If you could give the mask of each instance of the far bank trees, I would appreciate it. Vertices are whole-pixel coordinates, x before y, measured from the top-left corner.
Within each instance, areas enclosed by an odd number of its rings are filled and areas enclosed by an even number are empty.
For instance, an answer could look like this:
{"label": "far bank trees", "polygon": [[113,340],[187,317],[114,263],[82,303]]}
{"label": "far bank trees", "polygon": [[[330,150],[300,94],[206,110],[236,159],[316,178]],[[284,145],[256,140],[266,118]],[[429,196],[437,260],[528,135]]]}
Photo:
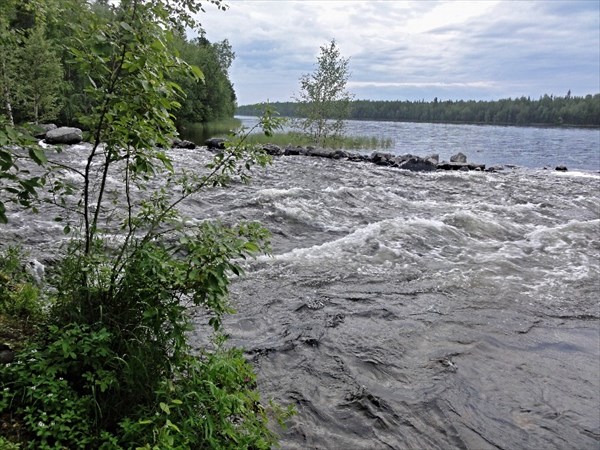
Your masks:
{"label": "far bank trees", "polygon": [[344,120],[348,118],[350,110],[350,103],[353,97],[345,88],[350,75],[348,58],[343,58],[334,39],[329,44],[321,47],[315,71],[310,74],[303,74],[300,78],[300,92],[295,99],[298,103],[299,116],[305,118],[299,122],[301,130],[310,134],[317,144],[322,144],[327,137],[340,135],[343,131],[344,125]]}

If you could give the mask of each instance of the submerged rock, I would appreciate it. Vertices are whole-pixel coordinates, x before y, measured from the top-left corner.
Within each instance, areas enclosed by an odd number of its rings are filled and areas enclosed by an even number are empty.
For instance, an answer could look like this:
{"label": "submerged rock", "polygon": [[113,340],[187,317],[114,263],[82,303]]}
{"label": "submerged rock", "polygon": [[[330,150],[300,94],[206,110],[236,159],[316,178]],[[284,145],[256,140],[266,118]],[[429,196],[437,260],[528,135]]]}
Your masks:
{"label": "submerged rock", "polygon": [[568,171],[567,167],[563,165],[560,165],[555,168],[556,171],[561,171],[565,172]]}

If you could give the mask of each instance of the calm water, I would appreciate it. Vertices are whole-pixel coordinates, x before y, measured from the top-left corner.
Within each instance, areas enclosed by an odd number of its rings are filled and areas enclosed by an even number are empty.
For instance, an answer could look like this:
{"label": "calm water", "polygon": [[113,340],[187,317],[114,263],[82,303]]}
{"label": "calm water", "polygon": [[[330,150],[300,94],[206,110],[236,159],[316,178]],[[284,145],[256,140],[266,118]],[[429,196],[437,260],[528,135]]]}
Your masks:
{"label": "calm water", "polygon": [[[489,166],[507,164],[531,168],[554,167],[562,164],[572,169],[595,171],[600,170],[600,129],[552,128],[518,127],[417,123],[364,121],[347,121],[347,134],[354,135],[383,137],[393,139],[394,145],[390,151],[399,154],[410,153],[421,156],[439,152],[441,159],[449,160],[450,156],[460,151],[468,156],[470,162],[485,164]],[[244,126],[253,126],[257,119],[253,117],[239,116]]]}
{"label": "calm water", "polygon": [[[265,398],[296,405],[298,412],[282,436],[283,449],[599,449],[600,441],[600,175],[592,171],[570,170],[565,173],[540,168],[560,164],[581,169],[598,168],[598,130],[518,128],[355,122],[356,132],[386,133],[395,139],[398,153],[440,153],[443,159],[460,149],[473,160],[489,164],[510,163],[524,167],[494,173],[472,172],[415,173],[363,163],[296,156],[275,158],[271,167],[257,171],[251,184],[234,183],[230,188],[209,190],[182,205],[182,213],[193,222],[216,217],[229,224],[241,220],[261,221],[272,232],[273,254],[246,263],[247,276],[232,285],[232,303],[238,312],[224,322],[232,344],[244,347],[257,372],[259,388]],[[33,215],[11,210],[9,226],[0,225],[0,244],[25,244],[38,259],[51,258],[65,238],[52,213]],[[213,155],[203,149],[170,151],[176,167],[202,172]],[[89,146],[75,145],[56,156],[65,164],[83,166]],[[208,341],[207,316],[197,316],[191,341],[200,348]],[[116,199],[124,193],[117,175],[107,179]]]}

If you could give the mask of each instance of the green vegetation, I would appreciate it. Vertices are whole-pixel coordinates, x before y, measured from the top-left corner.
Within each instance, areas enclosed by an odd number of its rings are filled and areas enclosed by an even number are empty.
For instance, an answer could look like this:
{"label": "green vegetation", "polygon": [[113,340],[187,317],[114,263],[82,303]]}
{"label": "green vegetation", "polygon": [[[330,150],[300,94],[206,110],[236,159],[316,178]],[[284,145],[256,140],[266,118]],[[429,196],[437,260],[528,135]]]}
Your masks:
{"label": "green vegetation", "polygon": [[[9,16],[23,26],[45,18],[49,30],[65,34],[62,71],[73,76],[71,90],[86,95],[78,119],[87,128],[90,145],[83,170],[54,162],[52,157],[6,119],[0,120],[0,185],[2,196],[0,219],[7,222],[6,205],[43,211],[48,202],[64,211],[55,217],[72,238],[39,287],[22,270],[22,255],[14,249],[4,249],[0,255],[0,319],[20,335],[7,344],[15,351],[13,362],[0,365],[0,445],[4,448],[41,449],[268,449],[278,442],[269,424],[271,417],[281,422],[292,412],[262,402],[256,389],[255,375],[240,350],[227,347],[221,319],[233,310],[227,298],[232,277],[244,275],[241,261],[269,250],[269,233],[257,223],[223,224],[213,220],[191,225],[179,214],[178,205],[204,190],[226,186],[231,180],[249,181],[253,167],[267,165],[270,159],[260,148],[245,144],[245,136],[234,137],[201,172],[176,171],[165,149],[176,133],[173,112],[181,106],[182,89],[174,80],[202,80],[204,73],[177,56],[173,49],[184,27],[195,27],[200,5],[186,0],[124,0],[112,7],[106,2],[31,0],[4,4],[0,21]],[[186,338],[192,326],[191,310],[200,311],[211,329],[212,346],[196,354]],[[259,124],[270,135],[280,124],[267,112]],[[107,178],[120,179],[119,191],[108,191]],[[14,32],[3,27],[5,38]]]}
{"label": "green vegetation", "polygon": [[[357,136],[338,136],[330,136],[322,139],[321,144],[324,148],[354,150],[358,149],[363,150],[368,150],[383,149],[392,147],[393,143],[392,139],[388,138],[384,138]],[[269,143],[283,147],[288,146],[297,146],[306,147],[314,144],[313,137],[304,133],[294,132],[289,132],[285,133],[275,133],[269,137],[262,134],[251,134],[246,138],[246,142],[250,144],[265,144]]]}
{"label": "green vegetation", "polygon": [[297,116],[305,119],[298,121],[299,128],[310,135],[316,144],[324,146],[326,139],[330,136],[342,136],[344,127],[344,119],[348,119],[351,96],[346,90],[346,84],[350,76],[349,67],[349,60],[342,57],[334,39],[327,46],[322,46],[317,61],[317,66],[313,74],[303,74],[300,79],[300,92],[297,99]]}
{"label": "green vegetation", "polygon": [[[381,101],[357,100],[350,102],[350,112],[349,119],[360,120],[460,123],[493,124],[502,125],[544,125],[553,126],[564,125],[587,126],[600,126],[600,94],[590,95],[583,97],[571,96],[569,92],[565,97],[544,95],[537,100],[524,97],[494,101],[440,101],[436,98],[433,102],[417,101]],[[275,102],[270,105],[283,116],[296,117],[301,115],[299,104],[292,102]],[[242,115],[259,115],[264,108],[263,104],[239,106],[235,113]]]}
{"label": "green vegetation", "polygon": [[[120,28],[119,8],[106,0],[85,1],[81,0],[48,0],[44,2],[37,0],[3,0],[0,4],[0,113],[6,116],[9,123],[39,122],[55,120],[61,124],[86,127],[85,118],[91,110],[95,101],[88,93],[89,78],[96,75],[85,71],[85,67],[72,64],[73,53],[69,49],[77,47],[82,29],[94,32],[88,28],[92,24],[99,33],[95,46],[111,46],[111,39],[117,34],[128,30]],[[227,40],[215,43],[208,42],[200,29],[201,37],[191,40],[185,38],[185,28],[172,28],[173,39],[164,43],[169,53],[191,65],[203,67],[203,77],[192,79],[176,73],[169,74],[170,80],[178,83],[180,90],[178,100],[181,104],[174,119],[177,126],[187,122],[201,122],[212,121],[233,117],[236,97],[228,75],[229,68],[235,56]],[[94,13],[95,24],[85,23],[86,19],[81,12],[86,9]],[[194,10],[200,12],[201,4],[187,1]],[[125,70],[132,70],[145,63],[142,59]],[[163,51],[157,44],[156,51]],[[219,1],[208,1],[218,5]]]}

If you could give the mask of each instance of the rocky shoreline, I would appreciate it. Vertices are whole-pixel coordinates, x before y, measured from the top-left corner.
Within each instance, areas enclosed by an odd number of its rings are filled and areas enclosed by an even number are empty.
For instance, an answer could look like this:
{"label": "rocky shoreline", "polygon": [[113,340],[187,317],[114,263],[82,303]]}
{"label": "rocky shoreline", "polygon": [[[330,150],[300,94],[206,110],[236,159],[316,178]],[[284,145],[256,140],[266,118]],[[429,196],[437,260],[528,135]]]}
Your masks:
{"label": "rocky shoreline", "polygon": [[[467,161],[467,156],[460,152],[452,156],[449,161],[439,161],[439,154],[433,154],[424,157],[410,154],[398,155],[382,152],[375,152],[369,155],[361,153],[312,147],[288,146],[284,148],[273,144],[264,144],[263,150],[273,156],[286,156],[299,155],[332,159],[345,159],[349,161],[372,163],[378,165],[413,171],[424,172],[443,170],[450,171],[458,170],[463,171],[475,171],[498,172],[509,166],[494,166],[488,167],[484,164],[471,163]],[[218,138],[212,138],[204,142],[209,151],[217,151],[225,148],[226,139]],[[554,168],[558,171],[568,171],[566,166],[561,165]]]}
{"label": "rocky shoreline", "polygon": [[[370,163],[380,166],[384,166],[419,172],[426,172],[442,170],[447,171],[478,171],[495,172],[503,170],[506,166],[496,166],[488,167],[484,164],[471,163],[467,161],[467,156],[460,152],[452,156],[449,161],[440,161],[438,153],[422,157],[410,154],[398,155],[382,152],[375,152],[370,155],[356,152],[351,152],[344,150],[335,150],[310,146],[305,147],[297,146],[288,146],[283,148],[273,144],[265,144],[262,149],[271,156],[288,156],[299,155],[332,159],[344,159],[349,161]],[[35,137],[44,139],[47,144],[74,144],[82,141],[82,133],[80,129],[65,127],[57,128],[53,125],[43,125],[43,132]],[[216,151],[224,149],[226,140],[222,138],[211,138],[206,141],[205,145],[209,151]],[[193,149],[197,147],[195,143],[187,140],[173,139],[172,148],[180,148]],[[568,171],[567,167],[563,165],[555,166],[555,171]]]}

